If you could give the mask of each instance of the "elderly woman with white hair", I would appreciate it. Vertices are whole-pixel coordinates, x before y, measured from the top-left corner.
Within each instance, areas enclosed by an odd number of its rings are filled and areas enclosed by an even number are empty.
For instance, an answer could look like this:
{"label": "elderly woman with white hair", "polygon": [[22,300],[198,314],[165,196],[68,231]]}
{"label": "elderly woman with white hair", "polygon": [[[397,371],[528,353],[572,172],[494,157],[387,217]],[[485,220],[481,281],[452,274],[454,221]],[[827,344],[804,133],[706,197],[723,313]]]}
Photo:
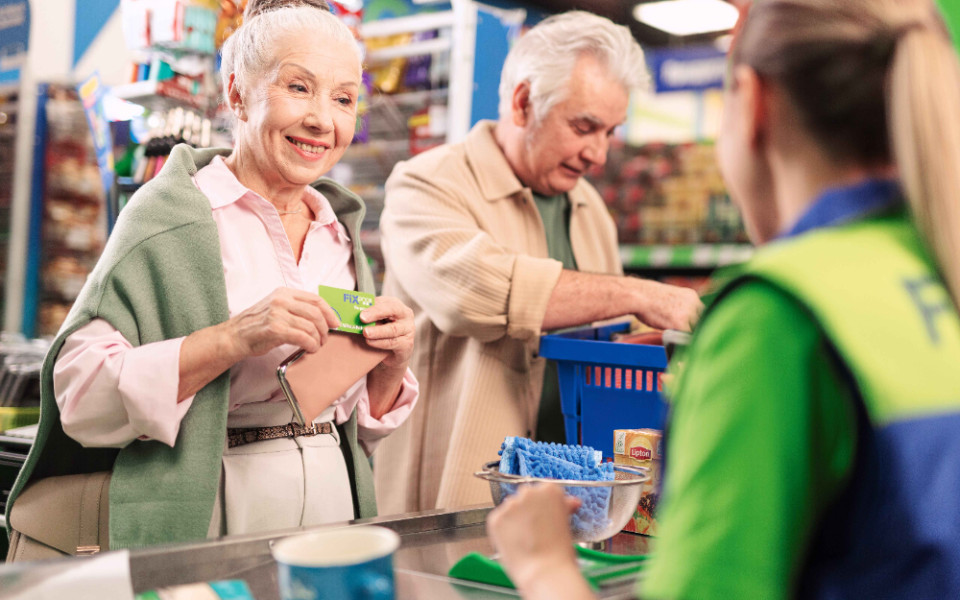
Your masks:
{"label": "elderly woman with white hair", "polygon": [[575,11],[548,18],[525,33],[510,50],[501,75],[499,121],[477,123],[463,142],[436,148],[397,165],[387,182],[385,208],[381,217],[381,244],[387,259],[384,289],[415,309],[419,343],[412,364],[422,386],[421,409],[387,441],[376,459],[377,494],[385,513],[453,507],[490,502],[489,487],[471,474],[495,455],[505,436],[525,436],[547,441],[565,440],[555,368],[537,355],[540,331],[578,325],[630,313],[656,328],[687,329],[701,306],[694,291],[622,275],[615,225],[597,191],[582,177],[592,168],[604,165],[613,131],[625,121],[630,90],[647,82],[642,51],[627,28],[590,13]]}
{"label": "elderly woman with white hair", "polygon": [[[376,515],[368,453],[410,414],[418,395],[418,384],[408,368],[414,341],[413,312],[395,298],[381,297],[361,314],[366,344],[385,351],[387,357],[306,428],[295,425],[276,376],[278,364],[298,349],[317,352],[340,323],[334,310],[317,295],[318,284],[373,293],[374,285],[358,235],[365,208],[357,196],[323,176],[343,155],[354,135],[361,82],[361,54],[348,28],[314,1],[265,1],[227,41],[223,50],[224,93],[236,120],[233,150],[175,148],[159,176],[142,187],[123,211],[107,247],[51,348],[42,372],[43,413],[38,437],[10,498],[13,506],[26,485],[47,477],[107,470],[113,474],[109,484],[109,548],[132,547],[341,521]],[[100,547],[107,546],[102,519]]]}

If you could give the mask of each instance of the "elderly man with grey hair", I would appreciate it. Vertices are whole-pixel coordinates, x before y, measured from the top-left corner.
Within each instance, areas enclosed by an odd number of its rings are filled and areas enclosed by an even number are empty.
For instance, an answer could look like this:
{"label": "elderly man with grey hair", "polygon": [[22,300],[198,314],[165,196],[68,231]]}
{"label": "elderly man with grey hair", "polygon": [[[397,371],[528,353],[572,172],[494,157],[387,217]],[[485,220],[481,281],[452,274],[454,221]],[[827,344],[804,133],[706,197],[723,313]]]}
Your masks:
{"label": "elderly man with grey hair", "polygon": [[569,12],[546,19],[522,36],[508,54],[501,77],[499,120],[478,123],[462,143],[443,146],[398,164],[386,184],[386,203],[381,219],[382,246],[387,260],[384,290],[414,309],[418,342],[411,365],[421,384],[421,408],[383,444],[374,458],[378,500],[383,513],[458,507],[491,501],[487,484],[471,476],[483,463],[494,458],[505,436],[525,436],[547,441],[564,440],[555,368],[537,355],[540,332],[629,314],[656,328],[688,329],[702,306],[694,291],[622,275],[615,227],[599,195],[582,177],[591,167],[604,164],[613,130],[625,120],[630,89],[647,84],[642,50],[626,28],[587,12]]}

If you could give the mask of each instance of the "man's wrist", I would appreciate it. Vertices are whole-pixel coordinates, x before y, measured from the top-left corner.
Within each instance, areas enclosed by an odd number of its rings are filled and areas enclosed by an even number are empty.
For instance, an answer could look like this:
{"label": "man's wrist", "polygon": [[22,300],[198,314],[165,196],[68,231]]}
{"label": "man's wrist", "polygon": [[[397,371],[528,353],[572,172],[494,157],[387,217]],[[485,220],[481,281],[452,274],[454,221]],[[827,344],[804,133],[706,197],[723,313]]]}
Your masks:
{"label": "man's wrist", "polygon": [[633,276],[629,276],[630,286],[630,304],[633,314],[641,317],[647,314],[651,305],[651,298],[654,293],[653,287],[656,283],[649,280]]}
{"label": "man's wrist", "polygon": [[378,420],[392,410],[403,390],[403,383],[407,367],[391,367],[380,363],[368,374],[367,383],[370,415]]}
{"label": "man's wrist", "polygon": [[381,362],[374,367],[374,369],[377,373],[381,373],[386,377],[394,377],[398,376],[402,379],[406,372],[409,366],[409,359],[400,365],[388,365],[383,362]]}

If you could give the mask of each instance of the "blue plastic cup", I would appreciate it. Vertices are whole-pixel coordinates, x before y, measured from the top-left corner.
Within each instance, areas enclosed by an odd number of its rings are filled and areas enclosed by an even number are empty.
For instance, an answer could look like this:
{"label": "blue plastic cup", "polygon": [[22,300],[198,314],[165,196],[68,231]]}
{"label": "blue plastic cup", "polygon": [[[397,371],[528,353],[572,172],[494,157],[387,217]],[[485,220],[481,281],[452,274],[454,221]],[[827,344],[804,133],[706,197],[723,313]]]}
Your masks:
{"label": "blue plastic cup", "polygon": [[392,558],[400,543],[400,537],[390,529],[376,526],[354,526],[292,536],[276,541],[270,550],[278,566],[279,584],[281,600],[320,600],[328,598],[341,600],[388,600],[394,598],[394,578]]}

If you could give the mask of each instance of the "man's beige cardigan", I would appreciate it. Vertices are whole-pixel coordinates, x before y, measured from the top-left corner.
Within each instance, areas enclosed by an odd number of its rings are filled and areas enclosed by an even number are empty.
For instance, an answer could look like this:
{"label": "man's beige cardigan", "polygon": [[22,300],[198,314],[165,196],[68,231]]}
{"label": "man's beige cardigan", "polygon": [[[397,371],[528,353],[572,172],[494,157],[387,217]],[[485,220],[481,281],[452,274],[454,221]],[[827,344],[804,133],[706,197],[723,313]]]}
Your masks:
{"label": "man's beige cardigan", "polygon": [[[440,508],[449,509],[492,502],[488,484],[472,475],[485,462],[494,460],[505,436],[533,436],[543,379],[544,359],[536,357],[546,305],[563,268],[560,262],[549,258],[544,228],[530,191],[516,178],[493,136],[493,122],[480,122],[463,142],[434,149],[396,166],[386,185],[386,204],[380,221],[382,249],[386,262],[385,294],[401,297],[416,313],[416,344],[412,367],[420,383],[420,404],[405,424],[382,442],[374,457],[375,484],[381,514]],[[580,271],[622,274],[614,223],[598,193],[582,179],[569,194],[571,205],[570,239]]]}

